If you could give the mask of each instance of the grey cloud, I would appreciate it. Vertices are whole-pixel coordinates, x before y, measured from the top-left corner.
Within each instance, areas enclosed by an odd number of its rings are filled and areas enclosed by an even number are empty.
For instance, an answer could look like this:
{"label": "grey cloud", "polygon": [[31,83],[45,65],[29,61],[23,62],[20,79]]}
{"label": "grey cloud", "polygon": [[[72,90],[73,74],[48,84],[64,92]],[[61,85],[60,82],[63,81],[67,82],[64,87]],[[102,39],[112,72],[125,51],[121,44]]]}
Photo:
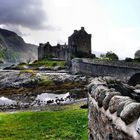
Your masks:
{"label": "grey cloud", "polygon": [[47,18],[46,14],[42,7],[43,7],[42,2],[41,0],[0,0],[0,24],[6,25],[9,26],[13,25],[16,26],[21,26],[26,27],[32,29],[41,29],[46,27],[43,24],[44,22]]}
{"label": "grey cloud", "polygon": [[14,25],[10,25],[6,26],[8,25],[3,25],[2,28],[8,30],[13,31],[19,35],[20,36],[29,36],[31,34],[23,33],[22,33],[18,26]]}
{"label": "grey cloud", "polygon": [[47,25],[46,28],[46,30],[57,31],[61,31],[62,29],[62,28],[56,25]]}

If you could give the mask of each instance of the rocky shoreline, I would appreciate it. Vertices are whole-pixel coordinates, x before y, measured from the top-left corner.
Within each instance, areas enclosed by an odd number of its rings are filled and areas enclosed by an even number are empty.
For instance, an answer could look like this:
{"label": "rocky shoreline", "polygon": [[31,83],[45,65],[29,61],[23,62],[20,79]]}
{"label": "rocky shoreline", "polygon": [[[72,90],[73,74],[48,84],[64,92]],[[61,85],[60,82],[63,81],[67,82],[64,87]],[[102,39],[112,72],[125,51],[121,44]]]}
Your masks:
{"label": "rocky shoreline", "polygon": [[[89,77],[84,75],[76,74],[75,75],[70,73],[67,69],[59,70],[40,70],[26,69],[22,70],[1,70],[0,73],[0,101],[2,97],[16,102],[16,104],[0,104],[0,110],[3,111],[15,109],[19,110],[22,109],[31,108],[34,106],[32,105],[35,101],[39,104],[36,106],[42,106],[42,102],[45,105],[60,104],[71,103],[77,101],[77,100],[87,98],[87,92],[88,94],[87,86],[93,79],[93,77]],[[129,96],[133,99],[139,102],[140,102],[139,92],[140,86],[138,85],[134,86],[130,86],[117,79],[115,81],[113,77],[109,77],[108,76],[107,81],[109,88],[113,88],[117,91],[122,93],[125,96]],[[55,99],[45,100],[38,100],[37,102],[36,98],[42,94],[49,94],[49,95],[53,94],[59,96],[67,94],[69,92],[69,96],[65,99],[63,97],[61,98],[56,97],[57,100],[58,98],[58,102],[57,103]],[[64,102],[64,101],[68,101],[69,102]],[[101,78],[99,77],[99,79],[103,79]]]}
{"label": "rocky shoreline", "polygon": [[[0,73],[0,100],[2,97],[13,101],[16,101],[16,104],[0,104],[0,111],[15,110],[25,109],[28,108],[28,109],[33,107],[32,104],[36,99],[38,95],[44,93],[60,95],[64,94],[69,93],[69,95],[67,99],[69,99],[68,103],[74,102],[77,100],[82,99],[87,97],[87,91],[86,86],[89,82],[89,78],[85,76],[79,75],[73,75],[67,72],[53,71],[45,71],[25,70],[26,71],[20,70],[1,70]],[[60,98],[56,104],[65,104],[62,102],[66,99]],[[45,101],[45,105],[49,105],[54,103],[55,101],[50,100],[46,102]],[[38,101],[39,106],[41,106],[42,101]]]}

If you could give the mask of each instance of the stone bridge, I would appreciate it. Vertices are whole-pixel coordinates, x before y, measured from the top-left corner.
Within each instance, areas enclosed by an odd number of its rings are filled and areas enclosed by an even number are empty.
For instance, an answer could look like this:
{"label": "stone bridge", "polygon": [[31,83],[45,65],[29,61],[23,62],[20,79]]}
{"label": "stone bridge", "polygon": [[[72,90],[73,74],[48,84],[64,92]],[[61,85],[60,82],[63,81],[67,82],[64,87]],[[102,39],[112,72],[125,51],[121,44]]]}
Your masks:
{"label": "stone bridge", "polygon": [[111,76],[116,77],[122,80],[127,81],[134,75],[140,73],[140,64],[136,63],[125,62],[117,61],[112,61],[94,60],[82,59],[76,58],[72,60],[72,73],[76,74],[78,73],[90,75],[95,76]]}

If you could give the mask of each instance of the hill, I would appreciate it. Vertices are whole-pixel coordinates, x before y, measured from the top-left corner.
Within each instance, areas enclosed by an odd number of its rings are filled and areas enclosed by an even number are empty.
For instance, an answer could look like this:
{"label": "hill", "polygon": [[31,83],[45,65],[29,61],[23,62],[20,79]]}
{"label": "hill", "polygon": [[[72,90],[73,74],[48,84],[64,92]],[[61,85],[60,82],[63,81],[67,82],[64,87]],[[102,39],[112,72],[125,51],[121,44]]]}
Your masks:
{"label": "hill", "polygon": [[0,60],[8,62],[17,62],[33,60],[37,58],[37,46],[32,44],[29,44],[24,41],[22,37],[19,36],[14,32],[8,30],[2,29],[0,27]]}

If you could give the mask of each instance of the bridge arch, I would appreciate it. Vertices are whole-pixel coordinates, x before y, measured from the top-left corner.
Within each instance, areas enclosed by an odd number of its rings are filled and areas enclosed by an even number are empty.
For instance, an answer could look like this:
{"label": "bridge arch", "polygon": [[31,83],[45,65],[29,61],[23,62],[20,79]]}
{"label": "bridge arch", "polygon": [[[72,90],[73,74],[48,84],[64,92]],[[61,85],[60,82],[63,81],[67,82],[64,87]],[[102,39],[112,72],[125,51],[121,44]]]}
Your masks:
{"label": "bridge arch", "polygon": [[140,73],[134,73],[136,74],[132,75],[128,81],[128,84],[134,86],[138,84],[140,84]]}

